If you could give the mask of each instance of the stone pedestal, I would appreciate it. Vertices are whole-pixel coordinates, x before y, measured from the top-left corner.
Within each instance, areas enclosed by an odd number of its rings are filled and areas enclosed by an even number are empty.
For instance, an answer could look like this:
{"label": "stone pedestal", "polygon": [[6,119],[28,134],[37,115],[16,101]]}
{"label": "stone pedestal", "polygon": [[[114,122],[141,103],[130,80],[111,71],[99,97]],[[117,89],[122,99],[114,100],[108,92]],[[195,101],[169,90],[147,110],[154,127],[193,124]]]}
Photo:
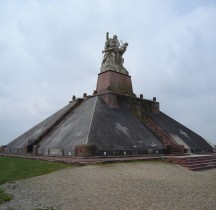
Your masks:
{"label": "stone pedestal", "polygon": [[38,145],[33,145],[33,154],[37,155],[38,153]]}
{"label": "stone pedestal", "polygon": [[104,72],[98,74],[97,88],[96,87],[97,93],[102,93],[107,91],[111,91],[116,92],[121,94],[134,95],[133,92],[131,80],[131,77],[128,75],[117,72],[111,71],[112,70]]}
{"label": "stone pedestal", "polygon": [[76,145],[75,148],[75,156],[82,157],[87,157],[94,156],[96,153],[96,149],[97,149],[96,145]]}
{"label": "stone pedestal", "polygon": [[4,153],[4,151],[6,147],[7,146],[0,146],[0,153]]}

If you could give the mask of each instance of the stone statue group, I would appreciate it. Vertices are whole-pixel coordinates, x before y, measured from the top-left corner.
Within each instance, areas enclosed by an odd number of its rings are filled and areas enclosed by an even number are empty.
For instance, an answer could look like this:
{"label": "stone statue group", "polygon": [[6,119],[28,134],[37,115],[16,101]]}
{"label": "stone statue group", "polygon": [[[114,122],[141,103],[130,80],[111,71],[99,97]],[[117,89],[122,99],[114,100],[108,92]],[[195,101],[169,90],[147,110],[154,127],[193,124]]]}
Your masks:
{"label": "stone statue group", "polygon": [[123,64],[124,62],[123,55],[127,49],[128,43],[125,43],[121,45],[120,44],[116,35],[113,36],[113,38],[109,38],[109,33],[107,32],[106,36],[105,49],[101,52],[105,54],[104,55],[101,66],[101,72],[107,71],[110,70],[125,74],[129,75],[128,74],[128,71],[124,68]]}

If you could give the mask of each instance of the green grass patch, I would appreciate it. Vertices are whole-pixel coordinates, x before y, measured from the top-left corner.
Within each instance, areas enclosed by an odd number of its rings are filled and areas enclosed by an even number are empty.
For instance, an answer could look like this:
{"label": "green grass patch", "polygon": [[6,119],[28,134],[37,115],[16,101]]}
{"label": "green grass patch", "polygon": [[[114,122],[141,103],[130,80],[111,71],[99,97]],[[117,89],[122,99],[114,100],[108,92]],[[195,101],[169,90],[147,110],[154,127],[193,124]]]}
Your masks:
{"label": "green grass patch", "polygon": [[4,192],[4,191],[0,189],[0,204],[4,202],[10,201],[12,198],[12,196],[8,195],[5,193]]}
{"label": "green grass patch", "polygon": [[[37,160],[33,160],[20,158],[0,157],[0,184],[2,184],[6,182],[12,182],[16,180],[24,179],[41,175],[47,174],[55,171],[61,169],[68,167],[71,167],[71,165],[63,163]],[[11,199],[11,195],[6,195],[1,189],[0,191],[0,204],[5,201],[7,201]]]}

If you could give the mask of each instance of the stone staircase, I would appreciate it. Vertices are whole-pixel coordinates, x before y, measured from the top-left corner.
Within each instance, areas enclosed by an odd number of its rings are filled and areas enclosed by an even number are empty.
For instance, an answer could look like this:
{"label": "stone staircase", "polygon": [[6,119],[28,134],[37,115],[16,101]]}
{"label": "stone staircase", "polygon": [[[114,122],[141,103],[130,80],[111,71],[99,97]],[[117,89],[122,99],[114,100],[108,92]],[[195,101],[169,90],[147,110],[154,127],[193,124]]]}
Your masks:
{"label": "stone staircase", "polygon": [[216,156],[215,154],[213,155],[198,155],[175,157],[177,156],[169,156],[167,157],[167,161],[171,163],[178,164],[190,170],[195,171],[199,171],[203,170],[212,169],[216,168]]}
{"label": "stone staircase", "polygon": [[74,105],[68,110],[64,113],[63,113],[61,117],[60,117],[43,132],[38,137],[38,138],[32,141],[32,140],[29,141],[27,146],[25,146],[24,151],[25,154],[30,153],[37,154],[37,145],[41,143],[40,142],[53,132],[64,120],[68,118],[77,107],[80,106],[81,103],[83,103],[84,99],[81,98],[76,100]]}
{"label": "stone staircase", "polygon": [[153,134],[157,136],[162,142],[165,148],[170,151],[166,151],[169,153],[177,153],[181,154],[184,153],[184,146],[182,145],[178,145],[173,138],[169,135],[162,129],[157,124],[153,119],[149,118],[142,120],[147,127],[151,130]]}

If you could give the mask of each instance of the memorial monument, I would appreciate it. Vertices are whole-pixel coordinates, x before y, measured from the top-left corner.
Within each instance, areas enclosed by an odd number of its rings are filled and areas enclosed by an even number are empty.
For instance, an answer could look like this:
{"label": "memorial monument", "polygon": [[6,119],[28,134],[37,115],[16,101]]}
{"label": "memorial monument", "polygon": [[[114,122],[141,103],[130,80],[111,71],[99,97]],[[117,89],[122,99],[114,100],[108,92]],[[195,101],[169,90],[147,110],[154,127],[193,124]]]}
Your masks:
{"label": "memorial monument", "polygon": [[212,152],[214,148],[203,138],[175,120],[168,116],[159,109],[159,103],[154,96],[152,100],[144,99],[142,93],[139,98],[134,94],[130,75],[124,66],[124,60],[123,56],[127,49],[128,43],[120,43],[116,34],[111,39],[107,32],[100,71],[98,77],[96,89],[92,95],[83,94],[83,98],[75,98],[67,105],[52,115],[17,138],[1,149],[4,153],[46,155],[71,156],[75,155],[77,156],[134,155],[171,153]]}
{"label": "memorial monument", "polygon": [[124,62],[123,55],[125,52],[128,46],[128,43],[125,43],[121,45],[120,44],[118,40],[116,35],[113,36],[113,38],[109,38],[109,34],[107,31],[106,37],[106,41],[104,49],[102,52],[103,54],[104,52],[104,57],[102,61],[101,68],[101,72],[109,71],[110,70],[118,72],[124,74],[128,75],[128,71],[124,68],[123,64]]}

